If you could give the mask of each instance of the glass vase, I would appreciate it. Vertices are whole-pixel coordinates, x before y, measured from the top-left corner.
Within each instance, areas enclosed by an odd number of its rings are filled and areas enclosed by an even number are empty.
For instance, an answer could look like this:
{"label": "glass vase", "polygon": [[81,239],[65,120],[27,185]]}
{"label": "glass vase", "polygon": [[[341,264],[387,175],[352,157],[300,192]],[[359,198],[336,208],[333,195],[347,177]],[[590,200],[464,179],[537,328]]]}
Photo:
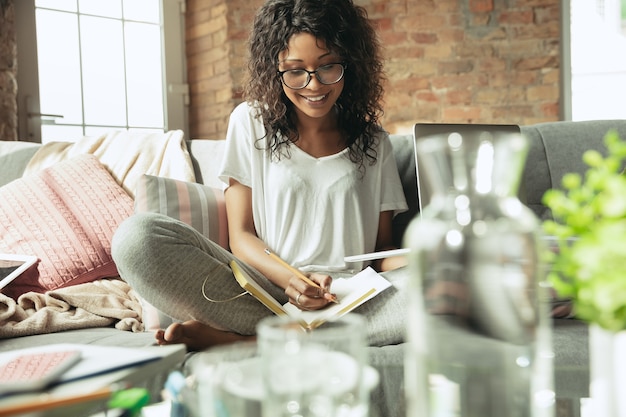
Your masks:
{"label": "glass vase", "polygon": [[405,235],[405,247],[410,248],[409,317],[407,331],[409,346],[405,370],[408,417],[503,417],[553,416],[555,400],[553,386],[552,349],[544,272],[539,258],[541,247],[538,219],[516,196],[528,146],[524,136],[512,133],[494,134],[478,130],[464,135],[454,132],[423,137],[415,141],[420,186],[430,190],[432,197],[428,204],[409,226]]}

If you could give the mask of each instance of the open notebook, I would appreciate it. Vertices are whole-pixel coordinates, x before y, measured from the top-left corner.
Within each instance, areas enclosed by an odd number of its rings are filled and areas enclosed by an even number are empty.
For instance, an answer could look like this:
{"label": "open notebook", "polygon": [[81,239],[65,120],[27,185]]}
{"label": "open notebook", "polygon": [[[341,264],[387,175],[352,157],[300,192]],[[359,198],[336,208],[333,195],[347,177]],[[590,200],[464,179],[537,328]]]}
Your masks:
{"label": "open notebook", "polygon": [[417,151],[417,144],[426,138],[441,135],[448,135],[452,133],[458,133],[463,137],[473,137],[481,134],[487,132],[496,137],[505,135],[520,134],[521,131],[519,125],[503,124],[457,124],[435,123],[418,123],[414,125],[414,137],[416,145],[415,150],[415,156],[418,192],[418,202],[419,212],[430,203],[433,191],[429,183],[426,179],[429,174],[424,166],[420,162],[420,157]]}
{"label": "open notebook", "polygon": [[314,311],[303,311],[288,302],[282,305],[266,291],[233,260],[229,263],[239,285],[277,315],[287,315],[299,321],[304,329],[313,329],[330,320],[336,319],[348,313],[386,289],[391,286],[390,282],[370,267],[349,278],[334,278],[330,291],[337,295],[339,302],[323,309]]}

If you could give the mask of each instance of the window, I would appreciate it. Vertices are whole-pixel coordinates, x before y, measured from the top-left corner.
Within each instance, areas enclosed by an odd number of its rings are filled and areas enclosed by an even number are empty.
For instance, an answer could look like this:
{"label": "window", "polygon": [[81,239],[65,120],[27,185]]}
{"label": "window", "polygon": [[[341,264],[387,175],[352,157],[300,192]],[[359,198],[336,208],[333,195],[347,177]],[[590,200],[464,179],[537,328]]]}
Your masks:
{"label": "window", "polygon": [[623,103],[626,96],[626,0],[564,0],[563,14],[564,38],[564,58],[563,62],[564,72],[564,116],[565,120],[626,119],[626,107]]}
{"label": "window", "polygon": [[186,109],[187,93],[184,81],[183,0],[19,0],[16,4],[18,55],[18,97],[20,109],[20,137],[31,141],[75,140],[85,135],[95,135],[114,130],[164,131],[174,129],[186,130]]}

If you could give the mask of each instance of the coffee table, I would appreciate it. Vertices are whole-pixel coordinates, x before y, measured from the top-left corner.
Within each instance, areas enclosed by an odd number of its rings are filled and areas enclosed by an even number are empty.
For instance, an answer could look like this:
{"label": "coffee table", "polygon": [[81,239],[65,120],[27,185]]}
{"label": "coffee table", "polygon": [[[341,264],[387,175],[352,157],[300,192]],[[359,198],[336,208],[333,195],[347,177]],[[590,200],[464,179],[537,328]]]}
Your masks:
{"label": "coffee table", "polygon": [[[20,407],[27,407],[35,403],[60,398],[87,395],[120,382],[127,384],[132,387],[148,387],[156,381],[165,382],[162,378],[181,364],[186,356],[186,346],[181,345],[156,346],[136,348],[157,354],[159,359],[140,365],[98,375],[61,384],[43,392],[12,395],[5,398],[0,398],[0,416],[7,415],[22,415],[25,410],[9,414],[7,410]],[[45,409],[27,414],[31,416],[61,417],[74,416],[89,416],[105,410],[108,398],[99,399],[51,409]],[[158,397],[152,399],[159,401]]]}

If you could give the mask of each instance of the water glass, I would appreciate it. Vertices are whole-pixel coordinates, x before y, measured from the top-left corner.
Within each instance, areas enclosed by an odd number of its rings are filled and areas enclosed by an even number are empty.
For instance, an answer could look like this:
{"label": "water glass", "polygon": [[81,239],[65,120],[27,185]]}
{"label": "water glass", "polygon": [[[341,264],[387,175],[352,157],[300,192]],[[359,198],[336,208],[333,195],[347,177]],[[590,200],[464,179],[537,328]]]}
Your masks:
{"label": "water glass", "polygon": [[255,343],[248,342],[213,348],[206,351],[197,353],[191,357],[187,365],[191,371],[193,385],[191,390],[187,391],[184,399],[191,417],[215,417],[234,416],[261,417],[261,400],[263,393],[260,371],[260,358],[257,354],[257,347]]}
{"label": "water glass", "polygon": [[264,397],[262,401],[262,417],[354,417],[367,415],[369,406],[369,389],[366,374],[372,370],[366,368],[365,320],[361,315],[349,314],[329,322],[313,330],[304,330],[298,321],[280,316],[270,317],[260,322],[257,329],[259,352],[261,359],[261,377],[264,389]]}

